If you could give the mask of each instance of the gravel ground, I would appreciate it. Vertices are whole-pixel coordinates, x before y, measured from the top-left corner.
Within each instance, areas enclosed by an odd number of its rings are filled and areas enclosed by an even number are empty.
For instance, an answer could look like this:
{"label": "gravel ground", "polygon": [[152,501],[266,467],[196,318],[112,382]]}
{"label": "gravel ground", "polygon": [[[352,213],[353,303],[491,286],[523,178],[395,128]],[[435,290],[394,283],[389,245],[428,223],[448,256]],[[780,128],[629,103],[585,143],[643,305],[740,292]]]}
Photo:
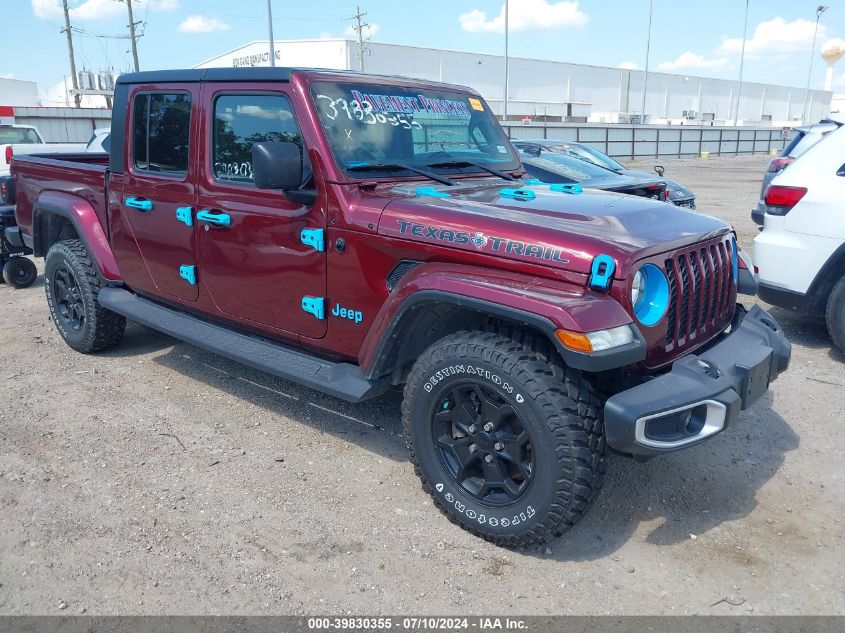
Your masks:
{"label": "gravel ground", "polygon": [[[316,613],[721,614],[845,614],[842,508],[845,502],[844,357],[833,349],[822,324],[773,309],[794,343],[792,367],[737,424],[701,447],[644,463],[613,457],[601,501],[572,532],[545,548],[512,551],[492,546],[453,526],[433,508],[407,461],[401,436],[398,393],[354,406],[251,370],[131,323],[119,348],[93,357],[76,354],[61,342],[48,317],[41,279],[32,288],[18,291],[0,285],[0,344],[6,401],[0,411],[0,614]],[[696,190],[700,209],[733,222],[746,249],[757,230],[749,219],[767,157],[663,160],[668,174]]]}

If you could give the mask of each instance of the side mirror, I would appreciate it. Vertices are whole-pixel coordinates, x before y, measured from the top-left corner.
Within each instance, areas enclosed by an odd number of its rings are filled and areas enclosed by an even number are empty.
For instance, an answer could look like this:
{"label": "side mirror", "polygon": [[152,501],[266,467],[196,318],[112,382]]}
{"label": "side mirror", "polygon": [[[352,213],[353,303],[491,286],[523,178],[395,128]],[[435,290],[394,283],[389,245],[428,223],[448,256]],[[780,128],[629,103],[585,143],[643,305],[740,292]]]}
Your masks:
{"label": "side mirror", "polygon": [[262,189],[273,189],[285,191],[297,189],[302,185],[303,173],[303,164],[301,151],[298,145],[291,142],[265,141],[252,144],[252,161],[253,179],[256,186]]}
{"label": "side mirror", "polygon": [[658,165],[654,167],[654,171],[661,177],[663,177],[665,170],[664,166]]}

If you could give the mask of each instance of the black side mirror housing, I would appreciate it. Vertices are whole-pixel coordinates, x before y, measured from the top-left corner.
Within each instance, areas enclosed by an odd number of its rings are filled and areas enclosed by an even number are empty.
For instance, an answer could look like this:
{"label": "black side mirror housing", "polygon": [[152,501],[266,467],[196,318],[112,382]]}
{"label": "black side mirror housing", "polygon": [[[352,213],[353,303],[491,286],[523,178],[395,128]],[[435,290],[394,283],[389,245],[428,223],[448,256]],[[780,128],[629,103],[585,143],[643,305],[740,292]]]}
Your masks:
{"label": "black side mirror housing", "polygon": [[302,185],[303,173],[303,165],[302,154],[299,146],[292,142],[265,141],[252,144],[252,161],[253,179],[256,186],[262,189],[272,189],[285,191],[297,189]]}

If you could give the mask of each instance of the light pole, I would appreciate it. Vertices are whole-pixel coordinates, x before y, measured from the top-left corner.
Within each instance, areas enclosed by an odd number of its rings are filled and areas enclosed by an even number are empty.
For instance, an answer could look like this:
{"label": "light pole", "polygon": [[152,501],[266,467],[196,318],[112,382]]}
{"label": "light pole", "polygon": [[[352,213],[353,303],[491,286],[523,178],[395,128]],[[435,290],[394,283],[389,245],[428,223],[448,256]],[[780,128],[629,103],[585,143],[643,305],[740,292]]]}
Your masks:
{"label": "light pole", "polygon": [[508,49],[509,37],[509,1],[505,0],[504,7],[504,30],[505,40],[504,63],[504,87],[503,110],[503,124],[507,125],[509,90],[509,53]]}
{"label": "light pole", "polygon": [[737,98],[737,103],[733,120],[734,127],[735,125],[736,127],[741,103],[741,98],[743,79],[744,59],[746,42],[749,5],[750,0],[746,0],[745,14],[743,35],[740,66],[739,73],[739,80]]}
{"label": "light pole", "polygon": [[827,5],[818,5],[816,11],[816,20],[813,39],[807,82],[805,92],[804,106],[802,112],[802,122],[806,122],[806,119],[809,114],[808,109],[810,84],[815,53],[815,47],[819,23],[821,15],[829,8]]}
{"label": "light pole", "polygon": [[649,0],[649,14],[647,34],[647,42],[645,62],[644,73],[644,79],[641,114],[641,124],[645,124],[646,116],[645,112],[646,106],[647,87],[650,50],[650,44],[653,9],[653,0]]}
{"label": "light pole", "polygon": [[271,0],[267,0],[268,25],[269,31],[269,43],[270,65],[271,67],[275,67],[275,62],[274,41],[272,19],[272,13]]}

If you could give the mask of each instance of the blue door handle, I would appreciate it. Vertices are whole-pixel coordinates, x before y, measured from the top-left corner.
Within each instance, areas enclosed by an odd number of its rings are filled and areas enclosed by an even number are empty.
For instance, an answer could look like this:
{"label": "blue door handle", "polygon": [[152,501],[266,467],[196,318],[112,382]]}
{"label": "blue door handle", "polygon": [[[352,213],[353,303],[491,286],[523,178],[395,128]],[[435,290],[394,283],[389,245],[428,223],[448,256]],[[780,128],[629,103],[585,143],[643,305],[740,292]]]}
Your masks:
{"label": "blue door handle", "polygon": [[146,212],[152,211],[153,207],[153,201],[141,198],[130,197],[125,199],[125,205]]}
{"label": "blue door handle", "polygon": [[231,223],[230,215],[225,213],[206,209],[202,209],[196,213],[196,220],[202,222],[220,227],[228,227]]}

